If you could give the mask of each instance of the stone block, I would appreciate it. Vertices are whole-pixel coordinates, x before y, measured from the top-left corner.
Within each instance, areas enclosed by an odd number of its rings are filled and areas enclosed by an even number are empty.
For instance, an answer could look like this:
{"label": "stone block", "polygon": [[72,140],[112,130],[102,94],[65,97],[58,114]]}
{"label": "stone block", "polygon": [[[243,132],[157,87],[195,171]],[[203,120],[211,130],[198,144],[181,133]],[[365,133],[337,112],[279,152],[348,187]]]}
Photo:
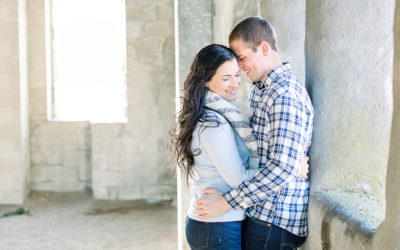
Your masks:
{"label": "stone block", "polygon": [[106,170],[108,167],[108,156],[103,154],[93,153],[92,154],[92,167],[93,171],[102,170]]}
{"label": "stone block", "polygon": [[20,132],[19,127],[14,124],[1,124],[0,122],[0,138],[3,140],[12,140],[16,141],[20,139]]}
{"label": "stone block", "polygon": [[145,25],[144,30],[144,36],[148,36],[153,37],[151,36],[158,37],[167,37],[172,35],[174,30],[174,26],[172,22],[164,21],[166,20],[159,20],[161,21],[152,22]]}
{"label": "stone block", "polygon": [[126,24],[126,36],[128,40],[133,39],[134,39],[141,36],[142,35],[143,25],[144,25],[143,22],[144,21],[128,20]]}
{"label": "stone block", "polygon": [[[147,121],[158,121],[160,118],[158,110],[159,110],[159,106],[154,104],[150,105],[145,105],[141,104],[141,105],[137,104],[133,104],[129,103],[128,106],[128,117],[130,122],[141,122],[143,123]],[[142,131],[148,129],[144,126],[142,126]]]}
{"label": "stone block", "polygon": [[11,39],[17,42],[18,38],[18,24],[16,23],[11,24],[1,23],[0,26],[0,40],[7,39]]}
{"label": "stone block", "polygon": [[77,181],[65,181],[61,182],[45,182],[31,183],[31,190],[36,191],[46,191],[65,192],[73,192],[84,191],[86,186],[86,183]]}
{"label": "stone block", "polygon": [[25,197],[25,193],[23,190],[19,189],[20,190],[0,190],[0,203],[3,204],[14,204],[21,205],[24,203]]}
{"label": "stone block", "polygon": [[92,138],[101,137],[118,137],[122,136],[124,124],[115,123],[113,124],[91,124],[91,130]]}
{"label": "stone block", "polygon": [[[29,24],[28,29],[28,42],[32,41],[36,41],[45,43],[45,26],[43,25],[37,25]],[[29,54],[29,51],[28,52]]]}
{"label": "stone block", "polygon": [[61,152],[61,161],[64,167],[65,166],[77,166],[75,167],[81,166],[86,167],[90,165],[90,153],[86,151],[65,151]]}
{"label": "stone block", "polygon": [[141,37],[143,38],[138,39],[134,42],[135,46],[138,49],[136,50],[142,52],[145,54],[149,52],[162,52],[165,41],[165,38],[161,37]]}
{"label": "stone block", "polygon": [[30,9],[27,14],[28,14],[27,21],[29,24],[38,25],[40,24],[43,25],[45,24],[45,17],[44,8],[42,9]]}
{"label": "stone block", "polygon": [[19,93],[16,91],[12,89],[8,89],[10,90],[6,90],[2,91],[0,101],[0,108],[7,108],[15,110],[18,110],[20,105],[19,101]]}
{"label": "stone block", "polygon": [[136,6],[128,5],[126,9],[126,16],[128,20],[136,19],[141,20],[155,20],[157,17],[157,9],[155,6],[141,7]]}
{"label": "stone block", "polygon": [[36,57],[42,57],[45,61],[45,56],[46,50],[44,41],[40,40],[30,40],[28,43],[28,52],[29,58]]}
{"label": "stone block", "polygon": [[93,186],[93,197],[96,199],[105,199],[103,200],[109,199],[108,195],[108,191],[107,187],[101,186]]}
{"label": "stone block", "polygon": [[72,122],[62,122],[62,133],[65,135],[81,135],[81,136],[90,134],[90,126],[91,126],[90,122],[83,121],[81,122],[76,121]]}
{"label": "stone block", "polygon": [[124,178],[124,173],[121,171],[116,171],[102,170],[96,169],[96,170],[92,172],[92,181],[94,186],[100,185],[101,186],[115,186],[122,185]]}
{"label": "stone block", "polygon": [[[145,122],[139,119],[142,119],[139,113],[138,112],[134,112],[130,114],[133,116],[129,116],[128,114],[128,117],[133,117],[131,118],[133,119],[129,118],[129,123],[124,126],[124,135],[126,136],[127,140],[132,140],[133,138],[137,139],[141,139],[142,138],[143,130],[145,129],[143,125],[143,122]],[[139,121],[136,121],[135,116],[138,116]]]}
{"label": "stone block", "polygon": [[31,182],[34,183],[44,182],[48,181],[47,174],[47,167],[39,166],[33,166],[31,169]]}
{"label": "stone block", "polygon": [[174,17],[174,13],[173,6],[162,5],[158,5],[160,6],[157,6],[157,13],[158,19],[165,20],[167,20],[172,21]]}
{"label": "stone block", "polygon": [[43,152],[38,151],[34,149],[32,151],[32,148],[30,154],[31,164],[34,165],[42,165],[47,163],[43,154]]}
{"label": "stone block", "polygon": [[[12,50],[14,41],[10,40],[0,40],[0,57],[6,57],[10,55],[14,50]],[[1,9],[0,11],[0,16],[1,14]],[[1,15],[0,17],[1,19]]]}
{"label": "stone block", "polygon": [[142,87],[140,88],[136,88],[133,90],[128,90],[128,105],[148,105],[155,104],[155,94],[157,90],[156,88],[150,87]]}
{"label": "stone block", "polygon": [[9,155],[10,153],[14,154],[17,153],[17,145],[15,141],[13,140],[1,140],[0,143],[0,155]]}
{"label": "stone block", "polygon": [[128,82],[127,85],[128,85],[128,89],[136,87],[142,87],[155,86],[158,81],[158,76],[154,74],[154,71],[135,71],[133,70],[128,72],[127,77]]}
{"label": "stone block", "polygon": [[27,1],[27,9],[30,10],[43,10],[45,8],[45,4],[44,2],[46,1],[42,0],[31,0]]}
{"label": "stone block", "polygon": [[15,77],[11,74],[0,74],[0,89],[1,91],[10,90],[13,88],[13,77]]}
{"label": "stone block", "polygon": [[61,150],[63,142],[62,143],[61,137],[57,136],[32,136],[30,140],[31,149],[37,150],[38,151],[51,153],[54,152],[58,152]]}
{"label": "stone block", "polygon": [[160,142],[159,138],[155,137],[148,137],[141,141],[140,144],[139,148],[140,148],[139,152],[142,153],[152,153],[156,154],[159,152],[160,146]]}
{"label": "stone block", "polygon": [[142,193],[142,186],[138,185],[139,186],[127,186],[121,187],[119,188],[118,199],[121,200],[130,200],[141,199],[143,198]]}
{"label": "stone block", "polygon": [[156,5],[167,4],[171,3],[170,0],[136,0],[136,3],[140,5]]}
{"label": "stone block", "polygon": [[46,68],[45,59],[43,56],[33,56],[29,58],[28,63],[29,72],[36,73],[40,73],[45,72]]}
{"label": "stone block", "polygon": [[122,154],[126,154],[132,156],[136,154],[139,154],[139,152],[141,141],[136,140],[136,138],[122,138],[120,144],[120,153]]}
{"label": "stone block", "polygon": [[40,121],[36,121],[31,124],[31,136],[61,136],[62,134],[62,122],[56,122]]}
{"label": "stone block", "polygon": [[84,150],[89,149],[91,144],[90,137],[86,136],[68,135],[64,135],[60,137],[62,142],[62,149],[65,150]]}
{"label": "stone block", "polygon": [[66,167],[62,166],[59,166],[55,167],[48,167],[46,171],[47,173],[48,180],[51,182],[70,182],[77,181],[78,179],[77,173],[77,168],[72,166]]}
{"label": "stone block", "polygon": [[28,80],[30,88],[34,88],[39,87],[46,88],[46,75],[43,73],[30,73],[28,76]]}
{"label": "stone block", "polygon": [[91,165],[87,164],[82,164],[78,166],[78,180],[82,182],[87,182],[91,180]]}
{"label": "stone block", "polygon": [[18,117],[16,116],[18,113],[18,111],[12,108],[0,108],[0,124],[17,124],[18,120]]}

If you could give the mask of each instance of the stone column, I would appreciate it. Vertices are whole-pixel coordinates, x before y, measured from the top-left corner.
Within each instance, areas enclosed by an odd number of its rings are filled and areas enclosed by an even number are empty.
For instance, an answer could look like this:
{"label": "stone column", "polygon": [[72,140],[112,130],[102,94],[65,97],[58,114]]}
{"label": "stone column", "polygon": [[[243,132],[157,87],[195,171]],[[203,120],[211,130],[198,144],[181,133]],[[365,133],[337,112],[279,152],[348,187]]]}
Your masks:
{"label": "stone column", "polygon": [[[199,50],[205,46],[213,42],[213,16],[212,18],[213,6],[211,0],[178,0],[178,14],[179,18],[178,22],[179,32],[177,35],[179,40],[179,76],[178,89],[183,90],[183,83],[188,73],[192,61]],[[178,243],[179,249],[189,249],[189,248],[186,242],[184,230],[184,223],[191,197],[189,187],[187,186],[183,176],[178,173],[178,201],[178,234]],[[182,92],[180,91],[177,96],[181,96]]]}
{"label": "stone column", "polygon": [[396,0],[394,36],[394,55],[393,78],[393,95],[394,105],[390,145],[389,162],[387,171],[386,188],[386,212],[385,219],[375,235],[373,243],[373,249],[377,250],[382,249],[400,249],[400,220],[399,216],[400,206],[400,197],[398,193],[400,186],[399,180],[400,178],[400,100],[400,0]]}
{"label": "stone column", "polygon": [[309,235],[305,249],[362,249],[369,248],[372,235],[383,219],[386,171],[389,153],[390,132],[393,104],[392,88],[393,30],[393,17],[394,1],[383,1],[377,6],[376,2],[371,0],[361,1],[328,1],[306,0],[306,36],[305,44],[306,66],[306,81],[310,91],[315,111],[313,140],[310,153],[311,179],[311,190],[309,208]]}
{"label": "stone column", "polygon": [[29,191],[29,153],[28,110],[27,65],[26,18],[26,0],[21,0],[17,1],[11,0],[0,1],[0,100],[0,203],[5,204],[22,204]]}

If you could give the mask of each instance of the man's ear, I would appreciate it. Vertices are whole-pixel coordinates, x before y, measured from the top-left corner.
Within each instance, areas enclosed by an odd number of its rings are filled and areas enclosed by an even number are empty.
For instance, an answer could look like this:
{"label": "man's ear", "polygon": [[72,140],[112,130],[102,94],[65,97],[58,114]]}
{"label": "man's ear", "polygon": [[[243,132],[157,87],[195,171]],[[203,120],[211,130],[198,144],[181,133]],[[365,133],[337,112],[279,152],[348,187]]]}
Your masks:
{"label": "man's ear", "polygon": [[261,41],[259,46],[261,50],[263,55],[266,56],[268,55],[269,51],[270,48],[268,43],[265,41]]}

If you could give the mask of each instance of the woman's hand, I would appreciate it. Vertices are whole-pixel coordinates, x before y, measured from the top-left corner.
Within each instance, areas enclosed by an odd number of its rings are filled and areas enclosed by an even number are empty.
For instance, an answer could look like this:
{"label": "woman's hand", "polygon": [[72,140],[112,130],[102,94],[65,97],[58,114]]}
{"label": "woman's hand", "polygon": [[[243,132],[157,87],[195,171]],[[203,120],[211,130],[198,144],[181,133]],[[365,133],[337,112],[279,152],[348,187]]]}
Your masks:
{"label": "woman's hand", "polygon": [[300,178],[304,179],[308,179],[309,167],[309,163],[308,165],[309,158],[308,156],[304,156],[302,160],[300,165],[300,169],[299,173],[297,177]]}

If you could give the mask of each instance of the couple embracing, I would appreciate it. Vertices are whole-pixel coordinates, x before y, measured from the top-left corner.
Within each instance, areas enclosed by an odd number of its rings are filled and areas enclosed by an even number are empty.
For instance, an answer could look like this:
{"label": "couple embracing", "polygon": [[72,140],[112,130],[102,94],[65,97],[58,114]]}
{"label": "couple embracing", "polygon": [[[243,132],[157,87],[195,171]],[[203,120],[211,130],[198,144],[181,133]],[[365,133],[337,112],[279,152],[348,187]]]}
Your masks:
{"label": "couple embracing", "polygon": [[[186,221],[186,237],[191,249],[295,249],[304,243],[307,232],[307,212],[309,189],[307,152],[311,142],[313,123],[313,108],[305,87],[291,71],[289,63],[282,63],[277,52],[276,36],[273,27],[262,18],[252,17],[241,21],[231,32],[229,38],[229,48],[222,45],[212,44],[205,47],[196,55],[184,84],[183,105],[182,109],[178,114],[178,123],[172,134],[173,143],[178,165],[183,171],[191,185],[192,199]],[[244,71],[253,84],[249,98],[250,108],[246,107],[235,102],[236,94],[240,81],[240,70]]]}

